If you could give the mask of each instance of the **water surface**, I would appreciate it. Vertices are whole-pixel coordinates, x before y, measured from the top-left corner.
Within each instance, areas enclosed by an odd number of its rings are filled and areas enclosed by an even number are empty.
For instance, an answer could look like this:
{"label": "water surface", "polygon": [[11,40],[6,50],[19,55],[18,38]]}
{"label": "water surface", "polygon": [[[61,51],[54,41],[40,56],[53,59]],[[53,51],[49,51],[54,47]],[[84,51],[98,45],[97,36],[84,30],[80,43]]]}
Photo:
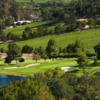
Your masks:
{"label": "water surface", "polygon": [[1,74],[0,77],[0,86],[5,86],[9,84],[11,82],[20,81],[22,78],[23,82],[26,78],[27,77],[17,76],[5,75]]}

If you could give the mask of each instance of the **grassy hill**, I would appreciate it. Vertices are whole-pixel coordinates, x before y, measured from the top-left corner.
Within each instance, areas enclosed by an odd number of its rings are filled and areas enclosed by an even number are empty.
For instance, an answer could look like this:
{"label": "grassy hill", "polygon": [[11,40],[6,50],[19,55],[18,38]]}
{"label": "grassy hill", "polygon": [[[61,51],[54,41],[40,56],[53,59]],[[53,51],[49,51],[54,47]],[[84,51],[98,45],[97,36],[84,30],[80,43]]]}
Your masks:
{"label": "grassy hill", "polygon": [[52,2],[57,2],[61,1],[68,2],[68,3],[72,0],[17,0],[17,2],[31,2],[32,1],[36,3],[44,3],[49,1]]}
{"label": "grassy hill", "polygon": [[[79,32],[66,33],[66,34],[57,35],[45,37],[32,39],[18,42],[14,42],[16,43],[21,47],[22,47],[26,44],[32,46],[33,48],[37,47],[42,46],[45,48],[47,44],[47,42],[50,40],[48,39],[54,38],[57,42],[58,46],[61,46],[63,48],[67,46],[68,44],[76,42],[74,41],[78,39],[82,40],[80,41],[83,42],[83,43],[86,51],[87,50],[91,52],[94,52],[93,48],[99,41],[100,43],[100,28],[98,29],[92,29]],[[7,50],[8,43],[6,44],[0,44],[0,48],[3,48]]]}
{"label": "grassy hill", "polygon": [[44,21],[42,22],[36,22],[34,23],[21,26],[15,27],[11,29],[5,29],[4,32],[6,35],[10,32],[11,32],[19,36],[20,37],[22,37],[22,34],[26,27],[31,27],[32,28],[32,32],[33,31],[37,30],[34,28],[41,26],[45,26],[43,25],[48,26],[48,25],[52,27],[48,27],[53,29],[56,25],[62,24],[61,23],[53,21]]}

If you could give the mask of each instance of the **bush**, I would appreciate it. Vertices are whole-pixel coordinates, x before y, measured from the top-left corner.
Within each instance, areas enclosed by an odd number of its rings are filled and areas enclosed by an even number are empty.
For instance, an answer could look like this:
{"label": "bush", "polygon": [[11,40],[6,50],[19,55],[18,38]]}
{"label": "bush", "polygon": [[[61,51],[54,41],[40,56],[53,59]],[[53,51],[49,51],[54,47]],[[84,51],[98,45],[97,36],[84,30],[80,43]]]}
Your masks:
{"label": "bush", "polygon": [[25,61],[24,58],[20,58],[19,61],[20,62],[24,62]]}

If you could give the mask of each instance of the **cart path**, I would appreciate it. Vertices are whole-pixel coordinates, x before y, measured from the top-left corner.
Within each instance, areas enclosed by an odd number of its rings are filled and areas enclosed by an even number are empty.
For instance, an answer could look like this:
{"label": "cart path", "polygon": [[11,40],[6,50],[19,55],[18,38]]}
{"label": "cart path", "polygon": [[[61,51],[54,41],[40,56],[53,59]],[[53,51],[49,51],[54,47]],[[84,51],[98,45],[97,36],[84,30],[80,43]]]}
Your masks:
{"label": "cart path", "polygon": [[91,74],[96,71],[100,69],[100,68],[96,68],[98,69],[95,69],[88,73]]}

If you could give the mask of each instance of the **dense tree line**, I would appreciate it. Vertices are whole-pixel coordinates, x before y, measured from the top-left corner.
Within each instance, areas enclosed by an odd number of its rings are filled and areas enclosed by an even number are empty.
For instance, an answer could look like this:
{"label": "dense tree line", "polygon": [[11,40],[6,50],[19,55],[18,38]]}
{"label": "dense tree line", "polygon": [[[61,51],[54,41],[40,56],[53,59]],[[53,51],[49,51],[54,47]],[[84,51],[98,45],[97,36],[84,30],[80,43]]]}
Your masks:
{"label": "dense tree line", "polygon": [[91,76],[85,77],[87,76],[81,76],[79,77],[74,74],[70,73],[66,73],[59,68],[54,68],[56,69],[50,69],[43,73],[38,73],[34,74],[34,77],[30,79],[29,78],[27,79],[23,82],[22,80],[18,82],[10,83],[9,85],[0,88],[0,100],[34,100],[57,100],[61,99],[70,100],[99,100],[100,96],[100,90],[99,86],[100,82],[100,72],[98,72]]}
{"label": "dense tree line", "polygon": [[[6,23],[4,24],[8,24],[8,23],[9,20],[12,25],[12,23],[11,19],[12,21],[14,17],[14,20],[19,20],[25,18],[25,14],[27,14],[25,10],[21,4],[17,2],[15,1],[17,0],[0,0],[0,19],[6,20],[5,21]],[[10,25],[8,25],[8,26],[9,26]]]}
{"label": "dense tree line", "polygon": [[99,17],[100,13],[99,11],[100,7],[100,1],[98,0],[72,0],[72,2],[70,4],[62,3],[61,4],[55,3],[50,4],[46,5],[45,4],[45,8],[42,4],[41,7],[41,16],[42,16],[44,20],[57,19],[57,18],[61,20],[65,20],[66,21],[68,19],[77,17],[76,18],[84,17],[86,18],[95,17]]}
{"label": "dense tree line", "polygon": [[[96,53],[91,53],[84,50],[83,44],[80,40],[76,40],[76,42],[72,44],[69,44],[67,47],[63,48],[59,47],[56,42],[55,39],[50,39],[47,44],[46,48],[42,47],[41,46],[37,48],[29,46],[30,45],[24,45],[21,49],[17,44],[13,43],[12,43],[8,45],[8,49],[6,53],[7,53],[7,58],[5,59],[5,63],[6,63],[10,64],[12,60],[16,60],[16,65],[18,60],[19,62],[22,61],[23,63],[24,59],[20,57],[23,56],[21,55],[25,53],[28,54],[33,54],[33,60],[36,60],[37,63],[37,60],[44,59],[46,61],[47,58],[52,59],[53,62],[54,59],[61,58],[71,58],[76,57],[76,59],[79,55],[80,54],[84,54],[80,52],[84,52],[86,55],[86,56],[90,57],[98,55],[97,56],[98,60],[99,58],[98,59],[99,53],[99,43],[98,45],[94,47],[94,51],[95,49]],[[1,51],[5,51],[3,50],[1,49]],[[96,63],[95,61],[94,65]]]}

